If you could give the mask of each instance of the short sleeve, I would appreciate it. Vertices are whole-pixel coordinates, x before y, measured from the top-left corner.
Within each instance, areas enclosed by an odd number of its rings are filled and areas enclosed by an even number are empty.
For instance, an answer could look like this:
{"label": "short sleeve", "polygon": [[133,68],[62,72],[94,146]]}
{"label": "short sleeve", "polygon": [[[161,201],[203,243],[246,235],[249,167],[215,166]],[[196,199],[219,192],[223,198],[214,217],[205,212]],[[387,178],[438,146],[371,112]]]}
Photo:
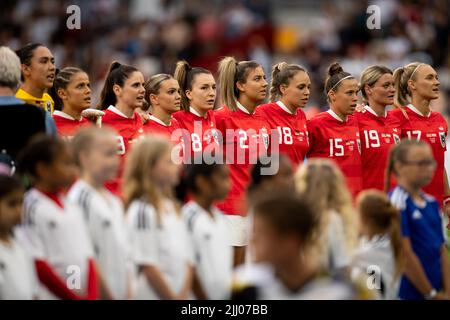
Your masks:
{"label": "short sleeve", "polygon": [[411,232],[410,225],[410,213],[407,206],[405,208],[400,210],[401,228],[401,232],[403,237],[410,237]]}
{"label": "short sleeve", "polygon": [[346,267],[350,264],[350,259],[347,248],[345,236],[343,223],[341,218],[337,213],[332,213],[329,222],[330,224],[328,230],[328,237],[331,261],[332,263],[332,267],[338,269]]}
{"label": "short sleeve", "polygon": [[127,225],[131,242],[131,255],[134,262],[138,265],[153,265],[158,264],[157,228],[158,229],[155,209],[151,206],[142,202],[134,202],[127,211]]}
{"label": "short sleeve", "polygon": [[30,256],[34,259],[45,259],[46,255],[44,240],[42,233],[44,231],[42,219],[38,218],[37,215],[39,214],[36,209],[36,203],[28,203],[29,205],[25,204],[24,211],[24,215],[23,219],[22,224],[15,229],[15,236],[17,240],[20,244]]}

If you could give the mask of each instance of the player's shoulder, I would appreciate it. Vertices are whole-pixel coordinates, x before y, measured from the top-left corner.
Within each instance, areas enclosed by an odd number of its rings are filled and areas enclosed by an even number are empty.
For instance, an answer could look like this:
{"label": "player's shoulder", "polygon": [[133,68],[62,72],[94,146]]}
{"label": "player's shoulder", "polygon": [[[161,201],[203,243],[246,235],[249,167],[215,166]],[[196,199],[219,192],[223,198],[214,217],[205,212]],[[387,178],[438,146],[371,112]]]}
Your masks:
{"label": "player's shoulder", "polygon": [[148,214],[153,214],[156,212],[156,208],[150,203],[142,199],[136,199],[131,202],[129,206],[128,205],[127,215],[135,215],[144,212]]}
{"label": "player's shoulder", "polygon": [[203,213],[203,209],[194,201],[190,201],[182,207],[182,217],[185,222],[188,229],[188,231],[193,232],[196,224],[198,221],[202,219]]}
{"label": "player's shoulder", "polygon": [[439,122],[446,125],[444,126],[447,126],[446,120],[445,119],[441,113],[436,111],[432,111],[430,115],[430,118],[435,122]]}
{"label": "player's shoulder", "polygon": [[276,110],[277,106],[278,105],[274,102],[270,102],[268,103],[263,104],[259,105],[256,109],[256,112],[261,113],[272,113]]}
{"label": "player's shoulder", "polygon": [[47,94],[49,93],[44,93],[42,97],[44,99],[42,100],[51,101],[49,102],[54,103],[54,101],[51,96],[52,95]]}
{"label": "player's shoulder", "polygon": [[106,122],[113,121],[117,119],[120,119],[119,115],[111,110],[112,109],[108,108],[104,110],[101,110],[105,113],[104,114],[102,117],[102,122]]}
{"label": "player's shoulder", "polygon": [[401,121],[408,120],[408,117],[405,108],[402,108],[396,107],[391,110],[388,111],[388,116],[392,118],[395,118]]}
{"label": "player's shoulder", "polygon": [[[307,121],[307,124],[310,129],[317,128],[323,128],[327,127],[332,124],[331,123],[332,118],[329,113],[325,111],[326,112],[321,112],[317,114]],[[325,123],[329,124],[326,126],[322,125]]]}
{"label": "player's shoulder", "polygon": [[179,122],[186,118],[188,112],[187,112],[183,110],[179,110],[172,114],[172,118]]}
{"label": "player's shoulder", "polygon": [[358,119],[356,115],[355,116],[355,112],[354,114],[350,115],[347,116],[347,124],[350,125],[358,125]]}
{"label": "player's shoulder", "polygon": [[223,106],[215,110],[214,109],[214,113],[216,120],[217,121],[222,120],[231,116],[232,116],[233,113],[227,106],[223,105]]}
{"label": "player's shoulder", "polygon": [[127,210],[126,215],[128,221],[134,226],[138,229],[149,229],[155,223],[156,219],[156,208],[151,204],[141,199],[137,199],[132,201]]}
{"label": "player's shoulder", "polygon": [[410,197],[409,193],[401,187],[400,186],[396,186],[393,190],[391,190],[388,194],[390,201],[394,207],[395,207],[399,210],[405,210],[407,206],[407,202]]}

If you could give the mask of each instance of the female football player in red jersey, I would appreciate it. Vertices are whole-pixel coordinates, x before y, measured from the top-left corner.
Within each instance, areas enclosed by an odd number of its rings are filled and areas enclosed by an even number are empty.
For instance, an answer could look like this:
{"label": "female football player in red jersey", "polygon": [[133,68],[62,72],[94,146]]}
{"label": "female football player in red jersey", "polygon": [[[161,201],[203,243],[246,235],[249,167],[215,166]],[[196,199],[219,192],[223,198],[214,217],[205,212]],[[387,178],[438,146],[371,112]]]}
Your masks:
{"label": "female football player in red jersey", "polygon": [[144,132],[162,134],[170,137],[173,131],[179,127],[178,121],[172,118],[173,113],[180,110],[181,101],[180,88],[177,80],[168,74],[157,74],[148,79],[145,84],[145,98],[151,109],[151,114],[148,121],[144,125]]}
{"label": "female football player in red jersey", "polygon": [[338,63],[332,63],[328,70],[328,76],[325,82],[325,91],[330,105],[330,109],[315,116],[308,122],[308,127],[310,147],[307,157],[312,158],[316,157],[329,158],[333,159],[337,164],[346,178],[347,184],[354,198],[362,188],[362,177],[361,158],[359,130],[357,121],[353,115],[357,105],[358,98],[357,94],[359,89],[358,83],[354,76],[344,71]]}
{"label": "female football player in red jersey", "polygon": [[391,111],[402,121],[402,131],[401,136],[410,139],[422,140],[428,142],[432,148],[437,165],[434,177],[430,184],[424,188],[424,191],[435,197],[438,202],[443,205],[448,216],[450,214],[450,193],[447,176],[444,166],[444,154],[446,150],[447,123],[441,114],[430,110],[430,102],[439,97],[439,87],[440,83],[436,72],[430,65],[418,62],[414,62],[395,70],[394,75],[394,79],[396,90],[395,104],[398,109]]}
{"label": "female football player in red jersey", "polygon": [[311,82],[308,74],[305,69],[298,65],[282,62],[273,66],[272,75],[272,80],[270,90],[270,103],[259,106],[257,110],[264,115],[272,130],[276,130],[278,135],[280,152],[288,155],[292,162],[295,166],[302,163],[309,148],[306,121],[306,116],[301,108],[304,108],[309,99]]}
{"label": "female football player in red jersey", "polygon": [[394,144],[400,142],[400,137],[401,133],[400,122],[391,112],[386,111],[386,107],[393,105],[395,92],[393,74],[391,70],[384,66],[375,65],[366,68],[361,74],[360,85],[361,90],[365,103],[362,112],[356,112],[355,116],[358,121],[361,144],[362,178],[363,189],[373,189],[384,190],[384,182],[383,178],[385,173],[389,151]]}
{"label": "female football player in red jersey", "polygon": [[109,190],[115,194],[120,195],[121,180],[123,169],[124,158],[132,143],[143,134],[143,127],[141,118],[134,109],[143,107],[145,94],[144,81],[144,77],[142,73],[134,67],[120,64],[119,62],[113,62],[110,67],[104,86],[101,93],[100,109],[104,110],[105,114],[102,119],[102,124],[109,126],[116,130],[118,134],[118,153],[122,159],[120,168],[118,178],[105,185]]}
{"label": "female football player in red jersey", "polygon": [[52,116],[55,122],[57,129],[59,135],[65,137],[73,137],[80,126],[88,124],[88,120],[82,117],[82,111],[90,107],[91,103],[91,91],[89,77],[83,70],[73,67],[66,67],[57,73],[51,93],[52,97],[55,102],[56,108],[60,108],[62,110],[55,110]]}
{"label": "female football player in red jersey", "polygon": [[179,83],[181,90],[181,111],[174,113],[173,117],[177,120],[180,126],[185,132],[182,137],[184,140],[184,147],[185,163],[190,163],[193,158],[199,158],[204,155],[206,147],[210,152],[218,149],[219,144],[215,118],[213,110],[216,97],[216,82],[213,76],[209,70],[198,67],[192,67],[185,61],[178,61],[175,71],[174,77]]}
{"label": "female football player in red jersey", "polygon": [[258,156],[266,154],[269,143],[269,133],[270,127],[262,114],[256,112],[256,107],[262,103],[267,95],[267,82],[263,68],[257,63],[253,61],[244,61],[238,62],[232,57],[226,57],[219,62],[219,74],[220,90],[222,101],[225,105],[216,113],[217,127],[221,131],[225,157],[230,169],[232,187],[225,201],[217,205],[225,214],[229,224],[232,244],[235,248],[235,265],[241,264],[244,260],[246,246],[248,241],[247,236],[247,224],[245,200],[245,191],[250,181],[250,169],[252,164],[256,164]]}

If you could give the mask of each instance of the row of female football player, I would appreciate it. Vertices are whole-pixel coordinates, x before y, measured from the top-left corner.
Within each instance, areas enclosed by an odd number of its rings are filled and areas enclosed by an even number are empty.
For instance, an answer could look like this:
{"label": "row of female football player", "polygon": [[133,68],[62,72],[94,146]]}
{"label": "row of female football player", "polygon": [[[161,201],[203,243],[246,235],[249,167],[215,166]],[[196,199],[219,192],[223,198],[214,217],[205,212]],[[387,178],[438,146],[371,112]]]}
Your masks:
{"label": "row of female football player", "polygon": [[[407,152],[399,152],[399,162],[406,165],[432,169],[432,182],[418,187],[425,187],[439,202],[438,207],[446,208],[448,185],[443,165],[447,127],[442,117],[429,109],[430,101],[438,97],[439,81],[433,68],[426,64],[412,63],[392,73],[388,68],[380,66],[368,67],[362,74],[360,87],[355,78],[336,64],[330,66],[324,88],[331,108],[308,121],[301,109],[308,101],[310,84],[308,73],[301,66],[279,63],[273,67],[269,104],[263,104],[267,94],[267,84],[264,71],[260,65],[251,61],[238,62],[233,57],[225,57],[219,64],[219,90],[224,107],[213,111],[216,97],[216,81],[209,70],[189,66],[187,62],[178,62],[174,75],[157,74],[146,81],[141,73],[135,67],[112,63],[101,95],[102,125],[115,129],[119,144],[119,153],[122,157],[118,172],[113,179],[104,182],[111,192],[122,196],[126,208],[132,212],[126,216],[137,230],[132,248],[138,260],[155,261],[155,251],[141,244],[150,241],[147,236],[152,233],[138,232],[160,224],[158,212],[175,212],[174,203],[158,201],[158,195],[164,195],[176,182],[169,168],[157,168],[157,160],[135,160],[147,152],[149,157],[157,143],[153,141],[145,148],[138,148],[133,162],[133,146],[144,142],[133,142],[146,133],[164,133],[173,138],[173,134],[179,127],[188,132],[177,144],[182,143],[184,154],[203,155],[211,145],[232,145],[233,153],[223,148],[227,164],[225,171],[229,171],[231,186],[224,199],[218,203],[226,229],[223,234],[229,238],[228,244],[234,247],[233,260],[236,266],[245,260],[249,231],[247,212],[256,210],[249,210],[251,201],[246,201],[246,190],[251,181],[251,159],[256,159],[276,142],[268,137],[271,130],[275,130],[281,159],[289,159],[295,168],[308,158],[308,166],[315,170],[313,158],[332,158],[343,173],[353,198],[364,188],[390,189],[391,171],[395,174],[400,170],[387,162],[389,149],[403,138],[426,141],[432,147],[433,155],[429,161],[413,162],[406,159]],[[90,106],[89,78],[81,69],[64,67],[55,77],[52,86],[54,98],[61,110],[52,114],[61,136],[71,136],[86,120],[82,116],[82,111]],[[448,269],[440,268],[439,283],[431,283],[428,267],[418,265],[420,284],[414,282],[417,277],[409,277],[415,296],[424,297],[437,290],[448,292]],[[51,53],[46,47],[39,46],[20,52],[24,81],[23,91],[37,81],[32,72],[33,59],[40,63],[38,52],[48,56],[47,63],[52,66]],[[331,230],[347,225],[343,207],[352,205],[340,197],[335,208],[326,201],[316,201],[320,194],[314,194],[314,201],[321,204],[320,212],[337,211],[336,215],[328,214],[324,220]],[[140,275],[150,283],[157,296],[165,298],[168,284],[161,280],[161,269],[153,268],[140,268]],[[176,246],[172,248],[159,248],[163,261],[165,255],[180,257],[192,251],[178,247],[170,241],[160,240],[158,246]],[[340,269],[340,254],[339,241],[328,241],[335,255],[329,262],[330,270]],[[193,230],[204,205],[186,212],[188,229]],[[174,280],[182,297],[186,297],[190,289],[189,277]],[[187,168],[183,174],[185,184],[198,191],[201,179],[190,176]],[[80,187],[73,197],[85,208],[89,192]],[[198,231],[198,245],[203,246],[214,238],[211,233]],[[351,236],[354,225],[342,232],[329,231],[329,240],[338,235]],[[359,87],[368,104],[356,112]],[[125,155],[128,162],[137,165],[130,177],[124,169]],[[145,205],[133,204],[133,200],[147,198],[154,208],[147,210]],[[281,223],[274,218],[268,218],[283,231],[287,220]],[[388,113],[385,108],[395,102],[401,107]],[[157,177],[148,174],[144,169],[150,163]],[[205,182],[205,190],[220,193],[221,188],[213,188]],[[338,183],[332,194],[345,189],[344,185]],[[35,206],[30,205],[24,217],[36,211]],[[198,262],[203,261],[198,251],[191,258]],[[40,77],[51,83],[49,72]],[[423,263],[422,256],[412,255],[415,260]],[[34,215],[25,221],[34,226]],[[36,175],[36,167],[31,166],[29,174]],[[320,168],[321,175],[334,170]],[[159,149],[158,156],[171,156]],[[438,243],[433,252],[440,251],[442,243]],[[252,260],[253,252],[249,250],[247,260]],[[210,272],[196,273],[208,278]],[[291,224],[302,228],[300,220]],[[391,222],[383,225],[385,230],[390,229]],[[163,231],[158,236],[170,239]],[[127,179],[132,181],[131,188],[127,188]],[[151,108],[145,112],[145,100]],[[311,184],[303,190],[315,190]],[[49,198],[60,199],[53,195],[43,194]],[[286,208],[278,198],[279,208]],[[162,183],[157,189],[154,185],[155,181]],[[31,205],[36,202],[30,192]],[[186,274],[192,273],[191,268],[186,268]],[[409,149],[423,145],[409,145]],[[245,159],[239,159],[238,154],[243,154]],[[292,206],[301,205],[293,200]],[[266,180],[260,177],[253,182]],[[34,198],[43,195],[35,192]],[[410,248],[417,249],[412,241]],[[51,177],[61,177],[53,172]],[[51,270],[47,263],[44,270]],[[32,159],[40,159],[35,153]],[[96,140],[89,136],[88,142]],[[438,224],[434,219],[434,230]],[[98,243],[93,247],[99,251]],[[39,99],[46,100],[43,94]]]}

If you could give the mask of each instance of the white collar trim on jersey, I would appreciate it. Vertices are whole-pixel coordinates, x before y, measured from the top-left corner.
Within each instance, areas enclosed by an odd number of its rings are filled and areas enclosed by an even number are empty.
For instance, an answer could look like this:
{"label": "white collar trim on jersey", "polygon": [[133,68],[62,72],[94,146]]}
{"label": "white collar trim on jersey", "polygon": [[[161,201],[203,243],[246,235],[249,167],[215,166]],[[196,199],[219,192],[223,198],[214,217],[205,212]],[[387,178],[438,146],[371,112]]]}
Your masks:
{"label": "white collar trim on jersey", "polygon": [[134,117],[134,113],[133,116],[130,118],[127,117],[127,116],[114,106],[113,107],[112,105],[108,107],[108,111],[109,110],[117,114],[118,115],[128,119],[133,119]]}
{"label": "white collar trim on jersey", "polygon": [[407,106],[410,110],[423,117],[430,117],[431,113],[431,111],[426,115],[422,114],[418,109],[411,104],[408,104]]}
{"label": "white collar trim on jersey", "polygon": [[247,114],[253,114],[251,113],[238,101],[236,101],[237,108],[243,112]]}
{"label": "white collar trim on jersey", "polygon": [[[375,111],[368,105],[365,105],[364,108],[369,112],[375,116],[379,117]],[[387,113],[385,110],[384,115],[383,117],[385,118],[387,117]]]}
{"label": "white collar trim on jersey", "polygon": [[150,115],[149,118],[149,120],[151,120],[159,124],[167,127],[171,125],[170,124],[168,125],[161,120],[154,116],[155,115]]}
{"label": "white collar trim on jersey", "polygon": [[342,122],[347,122],[343,120],[330,108],[327,112],[334,118],[339,121]]}
{"label": "white collar trim on jersey", "polygon": [[292,115],[296,115],[296,111],[295,113],[290,112],[292,111],[290,110],[289,109],[282,101],[277,101],[276,104],[282,109],[286,112]]}
{"label": "white collar trim on jersey", "polygon": [[68,114],[58,110],[55,110],[53,113],[53,115],[59,116],[59,117],[74,121],[75,121],[77,120]]}
{"label": "white collar trim on jersey", "polygon": [[199,112],[192,107],[189,107],[189,112],[197,116],[198,117],[205,118],[207,117],[207,113],[204,114],[206,115],[202,116],[199,113]]}

